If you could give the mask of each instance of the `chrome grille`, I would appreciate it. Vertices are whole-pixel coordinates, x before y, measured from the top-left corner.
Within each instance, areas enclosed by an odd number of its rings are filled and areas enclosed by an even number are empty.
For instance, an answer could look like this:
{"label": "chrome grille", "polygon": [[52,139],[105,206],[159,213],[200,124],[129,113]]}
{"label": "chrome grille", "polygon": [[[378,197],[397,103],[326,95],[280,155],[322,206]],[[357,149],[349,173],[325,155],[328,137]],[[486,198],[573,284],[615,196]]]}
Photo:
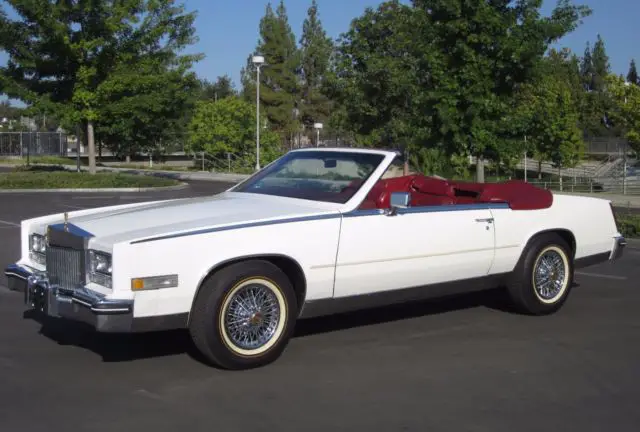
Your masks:
{"label": "chrome grille", "polygon": [[85,251],[48,245],[46,256],[46,263],[47,273],[50,283],[54,284],[66,289],[74,289],[80,285],[84,285],[86,276],[85,267]]}

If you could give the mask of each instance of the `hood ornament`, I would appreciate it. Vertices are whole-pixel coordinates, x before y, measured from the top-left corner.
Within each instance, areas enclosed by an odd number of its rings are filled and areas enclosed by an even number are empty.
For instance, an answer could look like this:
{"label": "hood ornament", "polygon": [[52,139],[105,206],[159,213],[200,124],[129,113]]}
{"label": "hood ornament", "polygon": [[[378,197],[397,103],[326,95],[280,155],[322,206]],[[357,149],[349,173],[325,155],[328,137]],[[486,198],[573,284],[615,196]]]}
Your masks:
{"label": "hood ornament", "polygon": [[68,224],[68,214],[66,211],[64,214],[64,231],[67,232],[69,231]]}

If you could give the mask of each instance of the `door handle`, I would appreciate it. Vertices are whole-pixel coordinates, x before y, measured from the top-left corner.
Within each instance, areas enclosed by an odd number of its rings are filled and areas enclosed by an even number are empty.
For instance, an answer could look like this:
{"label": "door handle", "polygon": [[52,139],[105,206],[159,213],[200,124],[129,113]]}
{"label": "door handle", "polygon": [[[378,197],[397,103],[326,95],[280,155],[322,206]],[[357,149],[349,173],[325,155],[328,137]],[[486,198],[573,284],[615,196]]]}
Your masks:
{"label": "door handle", "polygon": [[476,219],[475,218],[476,222],[480,222],[493,223],[494,219],[495,218],[478,218],[480,219]]}

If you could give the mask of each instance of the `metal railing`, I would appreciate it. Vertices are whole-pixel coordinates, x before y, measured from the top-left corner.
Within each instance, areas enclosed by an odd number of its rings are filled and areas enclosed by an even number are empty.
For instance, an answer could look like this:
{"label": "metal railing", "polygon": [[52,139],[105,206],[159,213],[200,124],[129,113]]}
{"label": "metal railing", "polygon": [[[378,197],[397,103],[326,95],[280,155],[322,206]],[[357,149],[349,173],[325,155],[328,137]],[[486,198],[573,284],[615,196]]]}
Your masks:
{"label": "metal railing", "polygon": [[607,178],[593,179],[583,182],[561,182],[557,180],[549,181],[527,181],[531,184],[550,190],[563,192],[580,193],[601,193],[627,195],[640,195],[640,177],[628,177],[624,178]]}
{"label": "metal railing", "polygon": [[0,156],[26,157],[33,156],[66,156],[68,149],[68,142],[66,134],[59,132],[0,132]]}

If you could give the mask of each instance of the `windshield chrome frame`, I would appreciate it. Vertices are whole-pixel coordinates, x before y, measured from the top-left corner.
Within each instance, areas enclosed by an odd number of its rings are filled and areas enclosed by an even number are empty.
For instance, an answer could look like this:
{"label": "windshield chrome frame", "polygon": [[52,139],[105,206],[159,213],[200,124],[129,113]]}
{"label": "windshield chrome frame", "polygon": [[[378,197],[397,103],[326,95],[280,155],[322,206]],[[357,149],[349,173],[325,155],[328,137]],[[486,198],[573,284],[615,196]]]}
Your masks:
{"label": "windshield chrome frame", "polygon": [[279,158],[266,165],[260,170],[254,173],[244,180],[227,189],[226,192],[239,193],[250,193],[238,191],[241,186],[251,181],[267,169],[278,162],[283,158],[292,153],[303,152],[311,153],[318,152],[335,152],[354,153],[375,154],[383,156],[382,160],[365,181],[360,186],[356,192],[344,203],[335,203],[330,201],[314,200],[307,200],[304,198],[280,196],[276,195],[276,197],[297,200],[303,200],[336,205],[341,206],[341,211],[349,211],[358,207],[366,197],[372,187],[377,183],[387,170],[394,160],[401,157],[401,153],[396,151],[356,148],[343,148],[339,147],[335,148],[327,147],[328,148],[308,148],[291,150]]}

